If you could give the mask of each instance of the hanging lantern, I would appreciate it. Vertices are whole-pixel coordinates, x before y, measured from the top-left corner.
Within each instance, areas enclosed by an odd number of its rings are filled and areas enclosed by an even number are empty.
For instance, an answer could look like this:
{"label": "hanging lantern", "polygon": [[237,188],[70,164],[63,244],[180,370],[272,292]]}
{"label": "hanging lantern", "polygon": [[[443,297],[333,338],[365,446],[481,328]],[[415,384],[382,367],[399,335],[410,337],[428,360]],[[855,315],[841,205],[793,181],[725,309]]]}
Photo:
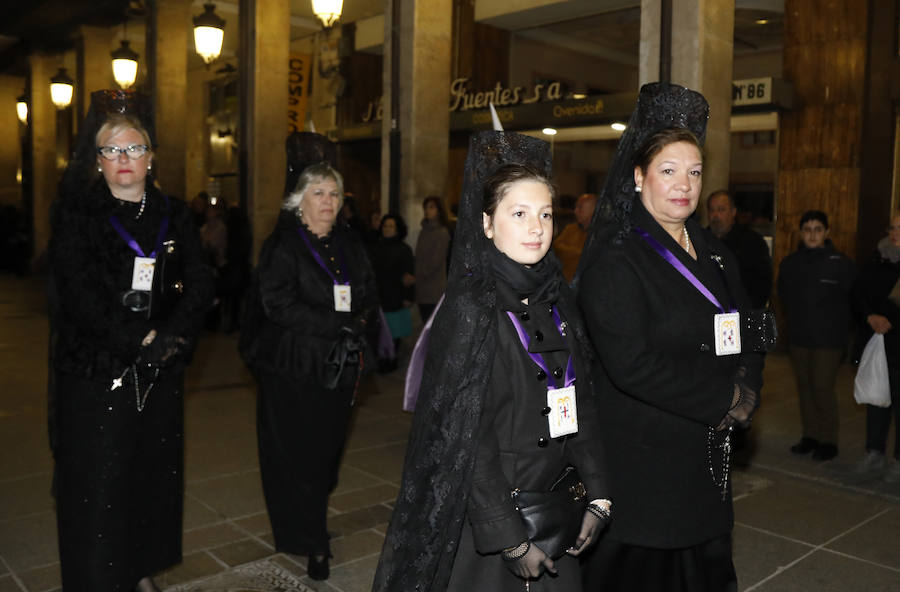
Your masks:
{"label": "hanging lantern", "polygon": [[58,109],[66,109],[71,103],[74,87],[74,82],[67,74],[65,68],[60,67],[58,72],[50,80],[50,86],[51,100]]}
{"label": "hanging lantern", "polygon": [[125,40],[121,40],[121,46],[111,53],[113,74],[116,82],[123,89],[127,89],[134,84],[137,74],[139,55],[129,47],[129,41]]}
{"label": "hanging lantern", "polygon": [[207,65],[219,57],[224,39],[224,28],[226,21],[215,13],[215,4],[209,3],[204,4],[205,12],[193,18],[194,30],[195,49]]}
{"label": "hanging lantern", "polygon": [[21,123],[27,124],[28,106],[27,102],[27,98],[24,94],[18,97],[16,105],[17,116]]}
{"label": "hanging lantern", "polygon": [[340,17],[342,12],[342,6],[343,0],[312,0],[312,8],[313,12],[322,22],[326,28],[331,28]]}

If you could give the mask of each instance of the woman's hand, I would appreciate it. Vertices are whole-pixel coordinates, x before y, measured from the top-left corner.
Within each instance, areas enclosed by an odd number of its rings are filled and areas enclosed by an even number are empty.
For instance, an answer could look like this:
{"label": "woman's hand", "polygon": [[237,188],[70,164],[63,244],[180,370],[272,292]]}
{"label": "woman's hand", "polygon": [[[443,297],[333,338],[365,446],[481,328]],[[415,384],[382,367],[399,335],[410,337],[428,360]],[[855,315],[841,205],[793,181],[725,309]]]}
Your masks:
{"label": "woman's hand", "polygon": [[157,330],[153,329],[148,332],[148,333],[143,339],[140,346],[149,346],[154,340],[157,334]]}
{"label": "woman's hand", "polygon": [[529,548],[526,554],[517,560],[512,561],[504,559],[505,564],[510,571],[517,576],[526,580],[540,577],[544,569],[553,574],[558,573],[551,558],[544,553],[540,548],[533,544],[529,544]]}
{"label": "woman's hand", "polygon": [[892,329],[892,325],[888,319],[885,316],[876,314],[870,314],[866,319],[871,328],[877,333],[884,334],[888,332]]}
{"label": "woman's hand", "polygon": [[731,407],[716,429],[721,431],[737,424],[745,428],[749,426],[753,415],[759,405],[759,396],[757,392],[752,390],[743,384],[739,383],[734,385],[734,392]]}
{"label": "woman's hand", "polygon": [[577,556],[590,546],[598,537],[600,533],[605,527],[609,520],[608,515],[606,518],[602,518],[590,511],[586,510],[584,515],[580,532],[573,547],[567,550],[567,553],[573,556]]}

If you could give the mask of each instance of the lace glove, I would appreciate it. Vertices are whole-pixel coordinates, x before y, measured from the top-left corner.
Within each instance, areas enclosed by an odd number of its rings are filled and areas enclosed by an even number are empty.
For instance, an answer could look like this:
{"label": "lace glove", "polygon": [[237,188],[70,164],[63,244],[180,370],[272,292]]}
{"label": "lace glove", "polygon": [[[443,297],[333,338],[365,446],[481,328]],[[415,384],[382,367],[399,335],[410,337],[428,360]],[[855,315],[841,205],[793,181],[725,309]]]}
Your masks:
{"label": "lace glove", "polygon": [[554,563],[540,548],[529,541],[525,541],[515,547],[504,550],[501,555],[508,569],[515,575],[526,580],[540,577],[544,569],[553,574],[557,573]]}
{"label": "lace glove", "polygon": [[187,341],[183,338],[179,336],[164,332],[158,332],[149,344],[142,345],[139,351],[138,363],[143,365],[161,368],[167,367],[173,363],[183,354]]}
{"label": "lace glove", "polygon": [[759,394],[742,383],[736,383],[734,386],[734,393],[731,406],[728,412],[717,427],[719,431],[727,429],[736,424],[744,428],[748,428],[752,420],[752,416],[758,407],[760,402]]}
{"label": "lace glove", "polygon": [[574,556],[578,556],[594,542],[596,541],[599,535],[609,522],[611,515],[607,500],[606,504],[602,504],[592,503],[588,505],[584,515],[581,530],[572,548],[567,550],[567,553]]}

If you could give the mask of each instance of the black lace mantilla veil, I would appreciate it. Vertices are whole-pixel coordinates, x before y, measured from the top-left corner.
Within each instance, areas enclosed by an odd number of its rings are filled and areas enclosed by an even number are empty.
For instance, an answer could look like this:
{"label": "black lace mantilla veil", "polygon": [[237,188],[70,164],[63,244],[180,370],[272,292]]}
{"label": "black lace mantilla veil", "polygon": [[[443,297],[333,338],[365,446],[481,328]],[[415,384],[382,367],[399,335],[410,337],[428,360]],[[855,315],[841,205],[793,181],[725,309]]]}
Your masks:
{"label": "black lace mantilla veil", "polygon": [[[75,148],[63,176],[60,186],[59,196],[62,201],[73,198],[79,199],[81,207],[87,205],[83,202],[92,193],[96,198],[98,193],[95,189],[95,184],[102,183],[102,176],[98,175],[96,168],[97,151],[96,146],[96,134],[109,116],[117,113],[136,118],[144,126],[150,137],[152,148],[156,146],[155,128],[150,98],[136,91],[124,90],[99,90],[91,93],[91,103],[76,139]],[[148,187],[155,183],[152,170],[147,173],[146,183]]]}
{"label": "black lace mantilla veil", "polygon": [[312,132],[293,132],[286,138],[287,168],[285,190],[284,194],[287,195],[294,190],[304,169],[314,164],[326,163],[335,168],[337,167],[336,146],[325,136]]}
{"label": "black lace mantilla veil", "polygon": [[496,294],[488,247],[494,248],[483,232],[482,211],[484,182],[499,166],[509,163],[527,164],[549,176],[551,168],[550,146],[542,140],[508,132],[484,131],[472,136],[466,161],[462,194],[445,299],[434,320],[412,429],[408,443],[402,482],[375,577],[373,591],[378,592],[442,591],[446,588],[463,524],[475,455],[482,405],[489,381],[495,348]]}
{"label": "black lace mantilla veil", "polygon": [[631,210],[636,197],[633,173],[635,153],[651,135],[668,128],[688,128],[703,145],[709,114],[709,107],[705,98],[698,92],[675,84],[656,82],[643,85],[640,90],[637,104],[628,122],[627,127],[620,140],[598,201],[572,286],[576,289],[581,275],[586,265],[593,260],[594,249],[603,248],[608,240],[619,241],[631,231]]}

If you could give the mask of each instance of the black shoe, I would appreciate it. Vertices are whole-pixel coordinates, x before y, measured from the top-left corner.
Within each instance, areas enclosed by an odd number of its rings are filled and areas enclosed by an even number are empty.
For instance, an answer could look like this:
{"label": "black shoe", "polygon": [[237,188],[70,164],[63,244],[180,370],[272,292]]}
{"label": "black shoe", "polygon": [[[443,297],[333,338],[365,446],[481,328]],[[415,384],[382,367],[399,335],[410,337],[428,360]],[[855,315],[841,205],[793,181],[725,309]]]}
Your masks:
{"label": "black shoe", "polygon": [[313,580],[325,580],[330,576],[329,562],[329,558],[327,554],[322,555],[310,554],[307,569],[307,575]]}
{"label": "black shoe", "polygon": [[822,443],[812,452],[812,460],[823,461],[827,461],[832,459],[838,455],[838,449],[836,445],[827,443]]}
{"label": "black shoe", "polygon": [[798,443],[790,447],[790,451],[795,454],[801,455],[806,454],[815,450],[819,447],[819,442],[813,438],[803,437]]}

